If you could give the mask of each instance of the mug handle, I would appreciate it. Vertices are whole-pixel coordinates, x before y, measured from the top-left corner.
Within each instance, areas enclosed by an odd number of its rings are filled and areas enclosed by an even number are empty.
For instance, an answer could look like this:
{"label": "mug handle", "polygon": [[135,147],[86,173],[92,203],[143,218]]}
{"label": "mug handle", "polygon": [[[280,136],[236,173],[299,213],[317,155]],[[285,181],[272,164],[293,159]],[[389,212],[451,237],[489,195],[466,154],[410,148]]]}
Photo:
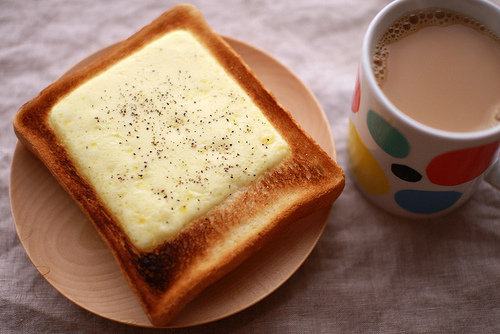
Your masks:
{"label": "mug handle", "polygon": [[500,159],[498,159],[492,166],[490,171],[485,175],[485,181],[487,182],[494,187],[500,190]]}

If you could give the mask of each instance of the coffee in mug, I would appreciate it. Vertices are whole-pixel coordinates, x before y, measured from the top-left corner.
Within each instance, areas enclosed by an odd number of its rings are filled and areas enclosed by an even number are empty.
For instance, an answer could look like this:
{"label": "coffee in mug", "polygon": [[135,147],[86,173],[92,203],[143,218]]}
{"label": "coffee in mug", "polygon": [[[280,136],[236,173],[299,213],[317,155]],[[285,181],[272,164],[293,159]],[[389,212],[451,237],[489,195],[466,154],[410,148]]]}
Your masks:
{"label": "coffee in mug", "polygon": [[375,46],[372,63],[373,69],[377,82],[388,99],[402,112],[421,123],[437,129],[455,132],[470,132],[482,130],[500,125],[500,38],[485,25],[474,18],[448,9],[428,8],[407,13],[390,25]]}

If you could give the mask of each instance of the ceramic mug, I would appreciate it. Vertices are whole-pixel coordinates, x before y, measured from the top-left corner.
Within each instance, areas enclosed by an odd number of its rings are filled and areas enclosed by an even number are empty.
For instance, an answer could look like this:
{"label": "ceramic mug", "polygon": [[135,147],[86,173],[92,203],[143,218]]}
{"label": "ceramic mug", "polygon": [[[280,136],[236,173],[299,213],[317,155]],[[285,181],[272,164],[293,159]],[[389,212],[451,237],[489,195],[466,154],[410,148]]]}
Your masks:
{"label": "ceramic mug", "polygon": [[500,164],[498,160],[500,149],[500,126],[474,132],[452,132],[439,130],[417,122],[397,109],[385,95],[377,83],[371,64],[372,51],[381,34],[395,21],[405,13],[416,10],[434,7],[446,8],[472,16],[481,21],[500,36],[500,8],[486,1],[468,0],[399,0],[388,5],[372,21],[365,36],[362,47],[362,54],[352,104],[349,123],[348,154],[351,171],[361,190],[373,203],[386,210],[397,215],[409,218],[420,218],[433,217],[447,213],[457,208],[467,200],[484,179],[500,190]]}

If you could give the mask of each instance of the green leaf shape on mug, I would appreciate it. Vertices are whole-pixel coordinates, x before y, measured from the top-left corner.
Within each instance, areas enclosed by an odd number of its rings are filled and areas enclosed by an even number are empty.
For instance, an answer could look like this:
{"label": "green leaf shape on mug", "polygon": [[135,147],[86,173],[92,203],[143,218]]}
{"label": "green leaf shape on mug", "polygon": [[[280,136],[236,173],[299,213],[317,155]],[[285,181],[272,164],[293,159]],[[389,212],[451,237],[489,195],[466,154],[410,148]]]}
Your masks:
{"label": "green leaf shape on mug", "polygon": [[394,158],[403,158],[407,157],[410,151],[410,146],[404,135],[374,111],[370,109],[367,114],[367,126],[374,140],[381,149]]}
{"label": "green leaf shape on mug", "polygon": [[387,177],[378,163],[371,153],[366,147],[360,137],[351,119],[349,122],[349,132],[348,139],[349,143],[348,148],[348,156],[352,172],[361,188],[372,194],[387,194],[390,190],[390,185]]}

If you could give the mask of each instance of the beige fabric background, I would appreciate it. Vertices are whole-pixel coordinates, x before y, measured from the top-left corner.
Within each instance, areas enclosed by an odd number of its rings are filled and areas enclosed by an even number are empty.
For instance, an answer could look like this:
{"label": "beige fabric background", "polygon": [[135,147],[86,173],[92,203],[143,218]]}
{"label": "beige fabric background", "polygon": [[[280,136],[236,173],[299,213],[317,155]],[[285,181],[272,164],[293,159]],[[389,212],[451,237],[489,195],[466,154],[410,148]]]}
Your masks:
{"label": "beige fabric background", "polygon": [[[75,1],[41,0],[0,0],[0,333],[272,333],[500,333],[500,193],[484,184],[467,204],[449,216],[431,221],[415,222],[393,217],[368,204],[354,186],[349,173],[345,190],[334,206],[326,228],[317,246],[303,266],[278,290],[256,305],[231,317],[199,327],[174,330],[156,330],[135,328],[109,321],[86,311],[69,301],[48,284],[31,263],[17,237],[10,211],[8,193],[10,166],[16,141],[11,123],[16,110],[74,64],[96,50],[129,36],[176,3],[171,0],[128,1],[124,0]],[[340,0],[274,1],[232,0],[210,1],[193,0],[215,31],[247,42],[264,50],[292,69],[312,90],[325,110],[336,142],[339,163],[347,169],[346,148],[347,120],[362,38],[370,21],[389,0]]]}

